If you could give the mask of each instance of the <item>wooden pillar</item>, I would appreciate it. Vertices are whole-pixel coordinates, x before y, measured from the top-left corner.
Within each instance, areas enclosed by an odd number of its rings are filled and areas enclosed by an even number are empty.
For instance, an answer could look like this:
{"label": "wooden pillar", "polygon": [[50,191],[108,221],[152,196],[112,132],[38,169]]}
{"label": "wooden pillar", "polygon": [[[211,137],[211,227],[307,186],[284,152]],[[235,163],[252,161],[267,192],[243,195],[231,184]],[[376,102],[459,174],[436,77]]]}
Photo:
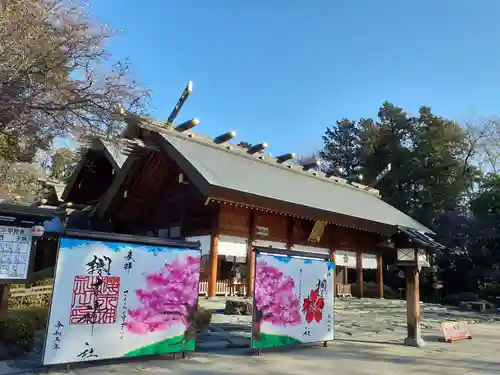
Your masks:
{"label": "wooden pillar", "polygon": [[343,284],[346,285],[348,284],[348,267],[346,266],[345,265],[342,269],[342,274]]}
{"label": "wooden pillar", "polygon": [[253,296],[254,280],[255,272],[255,253],[253,250],[253,244],[255,237],[255,209],[249,209],[249,224],[247,246],[247,265],[248,269],[247,276],[247,296]]}
{"label": "wooden pillar", "polygon": [[290,216],[288,217],[287,218],[287,244],[286,246],[288,250],[292,250],[291,249],[293,246],[293,236],[294,222],[294,218]]}
{"label": "wooden pillar", "polygon": [[334,297],[337,296],[337,289],[336,285],[337,277],[337,266],[335,262],[335,249],[332,249],[330,255],[330,260],[334,263],[333,276],[333,286],[334,290],[333,293]]}
{"label": "wooden pillar", "polygon": [[377,284],[379,292],[379,298],[382,299],[384,298],[384,293],[383,274],[383,261],[382,256],[381,254],[377,254]]}
{"label": "wooden pillar", "polygon": [[4,321],[6,318],[8,309],[8,305],[10,288],[10,284],[0,284],[0,321]]}
{"label": "wooden pillar", "polygon": [[407,336],[405,339],[404,344],[408,346],[419,347],[425,346],[425,343],[421,336],[420,319],[420,308],[419,285],[419,272],[417,267],[406,267],[405,274],[407,293],[406,303],[407,307]]}
{"label": "wooden pillar", "polygon": [[210,266],[209,270],[208,291],[208,296],[211,297],[215,296],[216,292],[216,287],[218,272],[218,254],[219,232],[219,210],[217,206],[217,209],[214,213],[212,225],[210,247]]}
{"label": "wooden pillar", "polygon": [[361,252],[357,252],[356,271],[358,291],[358,295],[361,299],[362,298],[364,294],[364,290],[363,271],[363,253]]}

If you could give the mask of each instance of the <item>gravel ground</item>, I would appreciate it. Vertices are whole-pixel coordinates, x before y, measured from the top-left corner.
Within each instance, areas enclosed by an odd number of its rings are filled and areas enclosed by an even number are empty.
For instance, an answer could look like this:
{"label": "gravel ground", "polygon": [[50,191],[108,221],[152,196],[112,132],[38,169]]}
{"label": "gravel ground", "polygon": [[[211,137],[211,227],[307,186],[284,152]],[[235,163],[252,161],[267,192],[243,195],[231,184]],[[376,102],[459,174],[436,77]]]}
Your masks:
{"label": "gravel ground", "polygon": [[[335,325],[337,338],[354,338],[368,335],[389,333],[391,332],[400,333],[403,339],[406,331],[406,301],[396,300],[370,299],[336,299],[335,304]],[[221,297],[201,298],[199,304],[213,312],[212,321],[209,329],[199,335],[198,340],[200,350],[212,351],[227,348],[242,348],[249,347],[251,331],[251,316],[224,315],[225,298]],[[439,323],[443,321],[458,320],[464,320],[471,324],[478,323],[488,323],[500,321],[500,314],[492,313],[482,313],[471,311],[461,311],[455,308],[434,304],[421,303],[422,318],[422,328],[428,331],[434,331],[439,335]]]}

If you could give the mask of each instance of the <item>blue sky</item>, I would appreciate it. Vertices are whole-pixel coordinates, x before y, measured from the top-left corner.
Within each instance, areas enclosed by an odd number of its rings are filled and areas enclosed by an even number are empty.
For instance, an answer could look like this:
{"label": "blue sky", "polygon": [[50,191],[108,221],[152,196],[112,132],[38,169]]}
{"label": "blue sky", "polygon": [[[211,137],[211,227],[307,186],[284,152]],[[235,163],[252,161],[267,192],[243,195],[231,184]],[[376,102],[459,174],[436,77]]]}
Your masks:
{"label": "blue sky", "polygon": [[500,82],[500,41],[498,27],[500,0],[386,0],[382,1],[292,0],[150,0],[144,1],[92,0],[93,11],[101,21],[123,31],[108,45],[115,59],[130,58],[136,77],[153,92],[153,114],[160,119],[166,119],[188,80],[194,81],[194,91],[180,115],[180,121],[197,116],[201,121],[197,131],[214,136],[229,130],[236,130],[239,139],[253,143],[267,141],[273,154],[285,152],[308,153],[321,146],[321,137],[326,126],[343,117],[357,118],[375,116],[380,103],[389,100],[413,113],[423,104],[431,106],[436,113],[461,121],[498,114]]}

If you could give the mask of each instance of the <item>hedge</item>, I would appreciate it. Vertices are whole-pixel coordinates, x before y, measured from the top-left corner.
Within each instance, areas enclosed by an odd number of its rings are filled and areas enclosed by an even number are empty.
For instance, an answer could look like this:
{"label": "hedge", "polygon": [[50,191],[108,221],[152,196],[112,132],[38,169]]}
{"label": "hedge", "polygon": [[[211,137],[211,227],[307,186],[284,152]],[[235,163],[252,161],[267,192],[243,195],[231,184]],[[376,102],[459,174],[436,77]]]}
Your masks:
{"label": "hedge", "polygon": [[[22,296],[9,299],[9,308],[6,320],[0,323],[0,359],[7,359],[23,355],[33,349],[35,335],[46,327],[48,316],[48,308],[51,296],[49,293],[45,295],[27,296]],[[35,272],[32,282],[34,286],[53,285],[53,280],[54,268],[52,267]],[[197,330],[201,330],[209,324],[212,316],[211,312],[202,307],[198,307],[195,317],[195,321]],[[10,288],[15,289],[25,286],[13,284]]]}
{"label": "hedge", "polygon": [[0,322],[0,335],[1,339],[0,348],[0,359],[8,359],[22,355],[32,350],[35,336],[39,331],[45,329],[48,315],[48,307],[42,307],[40,308],[18,309],[9,309],[5,320]]}

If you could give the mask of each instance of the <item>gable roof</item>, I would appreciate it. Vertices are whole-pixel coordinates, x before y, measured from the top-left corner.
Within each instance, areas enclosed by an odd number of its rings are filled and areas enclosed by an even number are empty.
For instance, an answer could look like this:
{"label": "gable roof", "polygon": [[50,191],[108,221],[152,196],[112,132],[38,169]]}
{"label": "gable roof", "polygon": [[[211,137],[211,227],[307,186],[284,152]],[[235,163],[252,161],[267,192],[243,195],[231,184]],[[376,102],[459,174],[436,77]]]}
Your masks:
{"label": "gable roof", "polygon": [[364,229],[386,232],[396,231],[397,225],[429,233],[434,233],[407,215],[380,199],[374,190],[358,184],[350,184],[342,179],[326,178],[324,173],[306,171],[300,166],[287,163],[278,163],[277,159],[261,153],[251,155],[243,148],[226,144],[215,144],[211,138],[190,132],[182,132],[156,127],[155,131],[159,136],[161,146],[180,167],[203,194],[217,199],[246,204],[292,214]]}
{"label": "gable roof", "polygon": [[67,200],[72,190],[85,163],[87,153],[91,150],[101,152],[111,164],[114,170],[118,172],[120,170],[127,159],[127,157],[118,146],[116,146],[109,142],[97,137],[96,137],[91,140],[89,147],[85,149],[78,164],[77,165],[62,193],[61,198],[63,201]]}

